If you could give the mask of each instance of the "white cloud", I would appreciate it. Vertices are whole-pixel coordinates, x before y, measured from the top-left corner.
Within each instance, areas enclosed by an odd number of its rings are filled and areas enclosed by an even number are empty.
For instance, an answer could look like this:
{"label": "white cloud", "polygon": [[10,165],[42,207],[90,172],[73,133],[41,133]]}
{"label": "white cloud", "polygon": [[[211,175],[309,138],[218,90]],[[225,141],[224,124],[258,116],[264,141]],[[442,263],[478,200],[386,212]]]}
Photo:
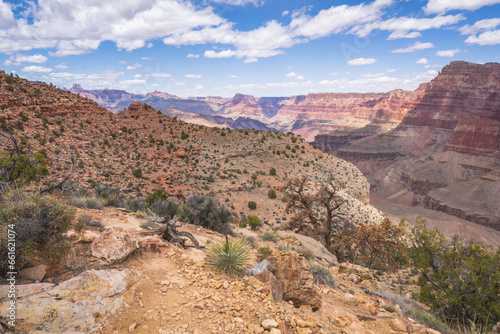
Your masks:
{"label": "white cloud", "polygon": [[39,66],[28,66],[21,69],[22,72],[33,73],[48,73],[53,71],[53,69],[51,68]]}
{"label": "white cloud", "polygon": [[128,62],[126,61],[121,60],[117,62],[120,64],[125,64]]}
{"label": "white cloud", "polygon": [[127,66],[126,69],[128,70],[132,70],[142,67],[142,65],[137,63],[135,65],[131,66]]}
{"label": "white cloud", "polygon": [[393,73],[397,71],[396,69],[389,69],[385,71],[388,73]]}
{"label": "white cloud", "polygon": [[458,29],[463,35],[471,35],[476,34],[480,32],[487,31],[500,25],[500,18],[496,18],[492,19],[486,19],[475,22],[472,26],[470,25],[466,25]]}
{"label": "white cloud", "polygon": [[204,88],[202,84],[197,84],[194,89],[197,90],[203,90]]}
{"label": "white cloud", "polygon": [[417,42],[413,44],[406,48],[397,49],[392,51],[392,53],[406,53],[418,51],[427,49],[435,47],[433,43],[428,42],[426,43]]}
{"label": "white cloud", "polygon": [[252,4],[257,7],[258,6],[262,5],[264,2],[265,1],[257,0],[212,0],[213,2],[218,3],[222,3],[235,6],[244,6],[248,4]]}
{"label": "white cloud", "polygon": [[466,40],[465,42],[469,44],[488,45],[495,45],[500,44],[500,30],[495,30],[491,31],[488,31],[481,34],[477,36],[469,36]]}
{"label": "white cloud", "polygon": [[203,77],[201,75],[193,74],[188,74],[184,76],[187,78],[199,78]]}
{"label": "white cloud", "polygon": [[189,54],[188,53],[187,58],[198,58],[201,56],[197,54]]}
{"label": "white cloud", "polygon": [[430,29],[438,29],[444,26],[448,26],[456,23],[466,18],[461,14],[457,15],[438,16],[431,18],[396,17],[383,21],[376,21],[361,25],[356,26],[350,31],[361,37],[366,37],[371,32],[376,29],[387,31],[394,31],[387,39],[410,38],[415,38],[421,35],[418,31],[422,31]]}
{"label": "white cloud", "polygon": [[292,78],[297,76],[298,75],[294,72],[291,72],[285,75],[288,77],[292,77]]}
{"label": "white cloud", "polygon": [[120,82],[120,85],[126,86],[137,85],[142,85],[146,84],[146,81],[142,79],[131,79],[129,80],[125,80]]}
{"label": "white cloud", "polygon": [[243,59],[243,63],[251,63],[258,62],[258,59],[255,57],[250,57],[252,58],[248,58],[244,60]]}
{"label": "white cloud", "polygon": [[13,14],[11,7],[11,5],[2,1],[0,1],[0,29],[6,29],[10,28],[16,24],[16,21]]}
{"label": "white cloud", "polygon": [[98,73],[87,74],[81,73],[57,72],[53,72],[43,79],[48,82],[52,82],[57,85],[62,86],[70,86],[75,83],[80,84],[85,87],[89,87],[93,89],[101,89],[107,87],[112,87],[118,85],[115,80],[119,77],[124,75],[124,72],[106,71]]}
{"label": "white cloud", "polygon": [[282,12],[282,16],[286,16],[290,14],[291,13],[287,10],[286,10]]}
{"label": "white cloud", "polygon": [[68,67],[65,63],[61,63],[55,66],[54,67],[58,69],[68,69]]}
{"label": "white cloud", "polygon": [[142,60],[153,60],[156,58],[148,57],[141,57]]}
{"label": "white cloud", "polygon": [[237,78],[237,75],[229,75],[228,78]]}
{"label": "white cloud", "polygon": [[427,5],[424,7],[424,11],[428,14],[439,13],[444,13],[451,10],[469,10],[471,11],[476,10],[484,6],[486,6],[500,3],[500,0],[429,0]]}
{"label": "white cloud", "polygon": [[152,73],[151,74],[147,74],[145,75],[149,77],[160,78],[171,78],[172,76],[171,74],[165,73]]}
{"label": "white cloud", "polygon": [[387,37],[387,40],[392,40],[404,38],[409,38],[409,39],[421,37],[422,35],[421,33],[417,32],[416,32],[397,31],[396,31],[392,33]]}
{"label": "white cloud", "polygon": [[434,68],[441,68],[445,66],[438,64],[431,65],[429,64],[430,65],[425,65],[424,67],[425,69]]}
{"label": "white cloud", "polygon": [[305,78],[301,75],[299,75],[294,79],[299,80],[304,80]]}
{"label": "white cloud", "polygon": [[141,78],[144,77],[140,74],[136,74],[132,77],[135,79]]}
{"label": "white cloud", "polygon": [[454,49],[452,50],[442,50],[437,52],[436,55],[442,57],[453,57],[462,50],[458,49]]}
{"label": "white cloud", "polygon": [[357,66],[370,64],[374,64],[377,60],[373,58],[358,58],[347,61],[347,64],[353,66]]}
{"label": "white cloud", "polygon": [[420,59],[415,62],[418,64],[428,64],[429,61],[427,60],[429,59],[423,58]]}

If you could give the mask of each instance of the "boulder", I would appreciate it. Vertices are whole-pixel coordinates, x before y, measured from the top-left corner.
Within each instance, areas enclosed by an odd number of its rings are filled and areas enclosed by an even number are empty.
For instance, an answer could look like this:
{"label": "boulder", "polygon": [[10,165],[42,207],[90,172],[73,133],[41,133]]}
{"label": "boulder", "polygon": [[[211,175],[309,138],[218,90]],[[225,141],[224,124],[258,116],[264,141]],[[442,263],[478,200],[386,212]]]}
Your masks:
{"label": "boulder", "polygon": [[255,275],[255,279],[256,278],[260,281],[267,284],[270,287],[272,296],[274,301],[277,302],[281,302],[283,299],[283,287],[279,281],[277,279],[270,271],[266,269],[266,270],[262,271]]}
{"label": "boulder", "polygon": [[42,264],[29,268],[22,269],[19,273],[20,277],[27,279],[32,280],[39,282],[43,279],[46,274],[46,272],[47,266]]}
{"label": "boulder", "polygon": [[[42,285],[38,284],[22,285],[17,286],[18,290],[26,292],[17,296],[16,303],[16,329],[32,333],[36,331],[43,333],[88,333],[94,331],[100,327],[100,323],[105,319],[108,314],[113,313],[121,306],[125,299],[120,295],[132,285],[133,274],[128,270],[119,271],[114,269],[98,271],[94,270],[86,271],[79,275],[56,286],[49,284]],[[9,300],[5,297],[0,299],[0,318],[5,320],[8,313]]]}
{"label": "boulder", "polygon": [[99,258],[106,260],[110,264],[124,259],[137,249],[139,248],[138,240],[123,229],[116,227],[111,227],[93,241],[90,248],[93,256]]}
{"label": "boulder", "polygon": [[267,258],[268,261],[275,269],[274,275],[282,285],[284,290],[283,299],[286,301],[292,301],[295,307],[299,307],[302,305],[310,305],[314,311],[318,310],[322,304],[321,298],[313,282],[313,278],[308,269],[307,263],[303,260],[303,256],[293,251],[277,251]]}

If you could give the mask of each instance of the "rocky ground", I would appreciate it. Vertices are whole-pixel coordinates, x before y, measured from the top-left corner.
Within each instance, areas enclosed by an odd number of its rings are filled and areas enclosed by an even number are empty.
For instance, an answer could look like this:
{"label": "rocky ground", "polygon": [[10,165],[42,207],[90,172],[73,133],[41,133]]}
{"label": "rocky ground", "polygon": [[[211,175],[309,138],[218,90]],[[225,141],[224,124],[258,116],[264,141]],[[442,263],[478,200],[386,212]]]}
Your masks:
{"label": "rocky ground", "polygon": [[[289,231],[280,233],[275,242],[261,240],[262,232],[239,228],[238,232],[253,243],[251,267],[257,263],[257,247],[268,247],[274,252],[267,258],[275,269],[274,275],[262,273],[255,276],[230,277],[207,266],[204,260],[210,245],[222,237],[218,233],[191,225],[180,228],[192,233],[207,248],[199,249],[193,248],[183,249],[161,240],[156,236],[143,236],[141,226],[148,221],[127,210],[108,209],[102,210],[79,210],[79,214],[89,214],[103,225],[103,229],[94,228],[83,233],[68,232],[74,245],[74,252],[63,261],[33,267],[31,271],[22,273],[23,278],[18,285],[18,324],[15,329],[22,333],[84,333],[93,332],[103,334],[128,333],[353,333],[438,333],[398,313],[399,307],[379,295],[380,291],[397,291],[395,276],[388,275],[382,280],[375,271],[346,263],[341,264],[318,243],[308,237],[296,235]],[[307,268],[312,263],[321,264],[331,273],[335,283],[329,286],[315,283]],[[299,252],[278,249],[278,245],[286,245],[287,249],[303,249],[306,245],[309,251],[306,258]],[[5,317],[6,305],[4,298],[0,313]],[[37,259],[32,259],[33,264],[38,264]]]}

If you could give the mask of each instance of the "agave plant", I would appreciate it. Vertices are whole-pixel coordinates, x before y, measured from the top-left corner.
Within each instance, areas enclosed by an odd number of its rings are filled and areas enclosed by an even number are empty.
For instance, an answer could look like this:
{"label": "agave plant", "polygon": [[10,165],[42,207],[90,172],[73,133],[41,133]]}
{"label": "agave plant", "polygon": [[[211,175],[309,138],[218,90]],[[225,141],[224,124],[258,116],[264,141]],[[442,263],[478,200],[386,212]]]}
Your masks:
{"label": "agave plant", "polygon": [[228,239],[226,235],[226,239],[215,243],[209,250],[206,261],[208,265],[225,272],[233,276],[241,276],[244,272],[244,265],[250,260],[250,256],[246,242],[241,239]]}

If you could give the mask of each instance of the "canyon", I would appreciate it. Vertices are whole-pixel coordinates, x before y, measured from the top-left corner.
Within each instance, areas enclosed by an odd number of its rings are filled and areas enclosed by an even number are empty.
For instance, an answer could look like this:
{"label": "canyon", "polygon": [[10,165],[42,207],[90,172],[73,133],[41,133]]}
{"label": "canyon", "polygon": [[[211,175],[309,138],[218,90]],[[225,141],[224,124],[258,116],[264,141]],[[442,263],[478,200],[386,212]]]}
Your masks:
{"label": "canyon", "polygon": [[216,96],[183,98],[157,91],[143,95],[132,94],[122,90],[86,90],[75,84],[69,91],[85,96],[118,114],[132,102],[148,103],[166,115],[196,124],[237,129],[276,130],[300,135],[323,151],[354,163],[367,177],[371,186],[371,201],[389,211],[388,203],[394,206],[394,212],[407,211],[399,206],[412,207],[419,213],[428,209],[445,213],[460,219],[462,223],[472,222],[500,230],[499,200],[500,196],[500,122],[499,63],[479,64],[455,61],[446,66],[431,83],[423,83],[414,91],[395,90],[385,93],[312,93],[288,97],[256,97],[239,93],[230,99]]}
{"label": "canyon", "polygon": [[500,91],[500,63],[489,63],[482,65],[456,61],[443,68],[440,74],[426,86],[418,103],[406,113],[397,127],[382,134],[375,134],[370,126],[360,129],[335,133],[316,137],[315,142],[322,150],[354,163],[367,177],[371,185],[371,198],[374,205],[381,204],[387,210],[391,210],[388,203],[398,212],[397,205],[412,206],[417,209],[424,208],[443,212],[461,219],[500,230]]}

